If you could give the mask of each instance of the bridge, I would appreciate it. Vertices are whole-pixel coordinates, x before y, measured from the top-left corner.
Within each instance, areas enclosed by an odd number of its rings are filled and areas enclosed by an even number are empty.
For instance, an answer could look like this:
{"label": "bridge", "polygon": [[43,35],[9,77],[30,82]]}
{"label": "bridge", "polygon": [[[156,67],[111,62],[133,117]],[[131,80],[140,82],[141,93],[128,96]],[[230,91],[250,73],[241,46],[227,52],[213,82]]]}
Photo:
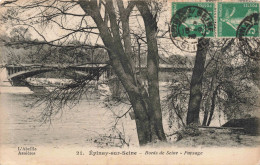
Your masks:
{"label": "bridge", "polygon": [[[48,72],[59,71],[63,70],[64,71],[68,72],[72,72],[78,76],[79,76],[83,77],[89,80],[95,80],[99,81],[99,80],[102,75],[103,80],[105,79],[109,79],[112,74],[113,76],[112,69],[108,64],[104,63],[86,63],[88,64],[80,65],[59,65],[37,64],[25,64],[13,65],[9,65],[1,66],[5,68],[6,68],[8,81],[14,86],[30,86],[30,85],[26,80],[26,78],[32,77],[39,74]],[[161,74],[160,80],[163,81],[167,81],[172,78],[172,73],[185,72],[191,72],[193,68],[178,67],[167,64],[160,64],[159,67],[159,77]],[[141,68],[136,68],[137,70],[143,72],[141,73],[146,73],[147,71],[145,66],[141,66]]]}
{"label": "bridge", "polygon": [[7,79],[10,81],[13,86],[29,86],[28,81],[27,83],[25,79],[43,73],[64,70],[68,72],[72,72],[78,75],[78,76],[85,77],[88,79],[93,80],[99,80],[99,79],[102,74],[104,78],[106,78],[110,77],[112,73],[111,68],[108,64],[92,63],[90,64],[65,66],[59,65],[30,64],[10,65],[1,66],[5,68],[6,68],[7,75]]}

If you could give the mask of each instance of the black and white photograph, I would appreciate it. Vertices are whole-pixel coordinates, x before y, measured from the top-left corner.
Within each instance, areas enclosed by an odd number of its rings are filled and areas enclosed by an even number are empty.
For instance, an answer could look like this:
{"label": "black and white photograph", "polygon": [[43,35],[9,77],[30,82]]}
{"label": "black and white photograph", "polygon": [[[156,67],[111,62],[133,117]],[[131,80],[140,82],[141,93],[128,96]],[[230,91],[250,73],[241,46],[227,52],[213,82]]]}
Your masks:
{"label": "black and white photograph", "polygon": [[260,163],[260,110],[260,41],[259,26],[260,1],[178,0],[0,0],[0,165],[91,164],[136,164],[241,164],[256,165]]}

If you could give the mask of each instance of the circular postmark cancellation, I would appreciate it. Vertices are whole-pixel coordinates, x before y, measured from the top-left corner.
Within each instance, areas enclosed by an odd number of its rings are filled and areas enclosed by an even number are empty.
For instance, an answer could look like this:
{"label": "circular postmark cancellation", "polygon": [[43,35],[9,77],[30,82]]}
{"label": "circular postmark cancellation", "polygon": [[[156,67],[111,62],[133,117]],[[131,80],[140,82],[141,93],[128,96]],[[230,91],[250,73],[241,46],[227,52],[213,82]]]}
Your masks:
{"label": "circular postmark cancellation", "polygon": [[186,6],[176,11],[176,12],[171,19],[170,30],[170,36],[175,46],[179,48],[180,50],[188,52],[195,52],[198,50],[196,49],[201,49],[205,48],[208,43],[207,41],[203,45],[203,41],[201,47],[197,48],[197,42],[198,44],[197,38],[200,38],[207,37],[208,34],[213,33],[214,29],[214,20],[210,14],[209,15],[208,11],[203,8],[196,6]]}
{"label": "circular postmark cancellation", "polygon": [[257,60],[260,60],[260,47],[259,28],[259,13],[254,13],[250,15],[246,17],[245,17],[239,25],[237,29],[236,36],[238,39],[238,46],[242,53],[245,55]]}

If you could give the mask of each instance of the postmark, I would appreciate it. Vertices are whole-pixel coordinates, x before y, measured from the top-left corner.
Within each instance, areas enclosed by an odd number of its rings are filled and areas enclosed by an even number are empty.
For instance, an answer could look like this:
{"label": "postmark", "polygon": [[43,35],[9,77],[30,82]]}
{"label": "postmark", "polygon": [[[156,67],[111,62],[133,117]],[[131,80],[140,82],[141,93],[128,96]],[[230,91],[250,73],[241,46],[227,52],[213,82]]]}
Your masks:
{"label": "postmark", "polygon": [[245,37],[259,37],[259,13],[252,13],[251,15],[247,16],[242,20],[237,29],[236,33],[236,37],[240,38]]}
{"label": "postmark", "polygon": [[[259,3],[253,2],[245,2],[241,3],[237,2],[236,3],[232,2],[218,2],[217,9],[217,36],[220,37],[237,37],[237,30],[240,24],[246,17],[251,15],[255,13],[259,13]],[[242,36],[251,37],[256,36],[256,32],[258,31],[258,25],[255,25],[255,27],[251,27],[249,31],[247,31],[246,35]],[[259,37],[259,32],[258,35]]]}
{"label": "postmark", "polygon": [[176,3],[172,3],[172,15],[170,31],[171,38],[176,47],[183,51],[189,52],[193,52],[197,51],[197,40],[198,38],[209,37],[214,37],[214,16],[213,18],[214,10],[214,3],[178,3],[174,2]]}
{"label": "postmark", "polygon": [[236,34],[237,39],[238,37],[238,41],[237,43],[240,50],[244,55],[248,56],[257,60],[260,60],[260,47],[259,28],[259,20],[260,14],[258,13],[252,13],[251,15],[247,16],[242,20],[237,29]]}

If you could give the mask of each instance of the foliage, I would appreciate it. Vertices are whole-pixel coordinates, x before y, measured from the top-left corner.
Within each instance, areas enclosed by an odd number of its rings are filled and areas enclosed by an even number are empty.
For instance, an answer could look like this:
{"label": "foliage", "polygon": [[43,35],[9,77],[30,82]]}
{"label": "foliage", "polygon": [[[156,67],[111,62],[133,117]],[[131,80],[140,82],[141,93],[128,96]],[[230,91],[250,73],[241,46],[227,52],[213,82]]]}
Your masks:
{"label": "foliage", "polygon": [[178,141],[184,138],[197,136],[201,135],[201,132],[196,125],[188,125],[190,126],[183,127],[181,130],[177,131],[177,141]]}
{"label": "foliage", "polygon": [[[229,119],[242,117],[248,114],[253,114],[259,106],[258,100],[259,92],[259,62],[256,60],[244,55],[243,54],[238,47],[237,43],[231,40],[219,39],[212,39],[207,55],[207,59],[203,76],[202,93],[202,98],[200,110],[203,116],[202,125],[210,125],[212,119],[214,119],[214,110],[218,111],[219,114],[223,113],[226,119]],[[186,117],[188,105],[188,99],[190,87],[190,74],[187,72],[183,72],[174,77],[168,89],[172,92],[167,98],[167,111],[169,114],[169,125],[172,125],[175,120],[181,121]],[[194,60],[190,59],[186,64],[192,66]],[[185,61],[184,56],[181,61]],[[225,47],[226,51],[222,51]]]}

